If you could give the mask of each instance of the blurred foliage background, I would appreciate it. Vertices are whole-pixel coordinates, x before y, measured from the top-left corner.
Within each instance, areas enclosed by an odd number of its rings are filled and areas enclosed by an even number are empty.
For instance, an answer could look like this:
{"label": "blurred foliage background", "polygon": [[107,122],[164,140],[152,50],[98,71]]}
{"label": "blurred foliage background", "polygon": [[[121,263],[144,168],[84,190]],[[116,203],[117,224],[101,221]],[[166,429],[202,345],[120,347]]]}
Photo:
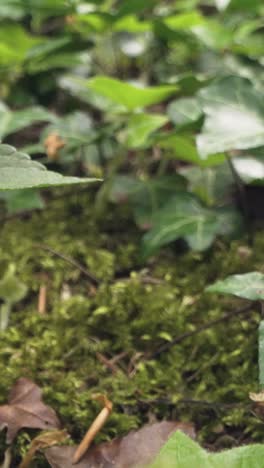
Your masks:
{"label": "blurred foliage background", "polygon": [[[10,385],[21,375],[31,377],[43,387],[46,399],[58,412],[63,422],[76,440],[84,433],[97,411],[96,403],[91,403],[91,392],[100,391],[108,394],[117,408],[100,438],[111,438],[154,418],[177,418],[196,422],[200,439],[210,447],[221,448],[254,439],[263,441],[263,422],[248,404],[248,393],[257,386],[257,357],[256,332],[259,315],[257,309],[239,321],[233,320],[199,334],[153,359],[144,359],[177,336],[235,309],[242,302],[203,295],[204,287],[220,277],[254,270],[263,271],[264,100],[264,43],[263,38],[264,6],[262,0],[146,0],[2,0],[0,6],[0,139],[51,169],[69,176],[102,178],[104,182],[96,186],[39,191],[30,189],[0,192],[0,214],[2,222],[0,257],[2,315],[0,347],[0,401],[5,402]],[[44,282],[48,289],[47,313],[41,316],[37,311],[38,292]],[[76,265],[68,264],[57,252],[69,256],[88,268],[97,280],[91,284]],[[32,434],[21,433],[14,450],[18,459],[26,450]],[[121,356],[114,374],[102,362],[102,355],[110,359]]]}

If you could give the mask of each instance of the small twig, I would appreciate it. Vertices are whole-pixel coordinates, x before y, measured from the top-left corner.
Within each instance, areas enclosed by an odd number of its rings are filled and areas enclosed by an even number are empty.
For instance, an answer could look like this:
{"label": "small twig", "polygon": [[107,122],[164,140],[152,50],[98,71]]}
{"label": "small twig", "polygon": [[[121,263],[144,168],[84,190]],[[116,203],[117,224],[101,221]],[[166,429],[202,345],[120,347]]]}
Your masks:
{"label": "small twig", "polygon": [[101,401],[104,403],[104,407],[98,415],[88,430],[73,456],[72,464],[77,464],[82,458],[90,446],[96,435],[101,429],[104,425],[110,414],[113,406],[111,402],[103,395],[100,395],[95,398]]}
{"label": "small twig", "polygon": [[46,312],[47,294],[47,285],[43,284],[44,285],[41,285],[39,290],[38,305],[38,312],[40,315],[44,315]]}
{"label": "small twig", "polygon": [[108,359],[101,353],[97,352],[96,355],[96,356],[101,363],[105,365],[108,369],[110,369],[113,374],[115,374],[117,373],[119,369],[112,361]]}
{"label": "small twig", "polygon": [[62,259],[81,271],[89,280],[91,283],[97,286],[99,285],[99,282],[97,278],[91,273],[81,264],[72,258],[50,247],[45,244],[35,244],[36,247],[40,248],[49,252],[53,255],[60,257]]}
{"label": "small twig", "polygon": [[221,317],[217,319],[211,321],[199,327],[195,330],[185,333],[177,337],[171,341],[163,345],[157,350],[152,353],[148,356],[145,357],[148,359],[154,359],[162,353],[168,351],[170,348],[186,339],[206,330],[225,321],[232,319],[232,318],[241,314],[248,313],[253,307],[254,303],[250,302],[245,306],[225,314]]}

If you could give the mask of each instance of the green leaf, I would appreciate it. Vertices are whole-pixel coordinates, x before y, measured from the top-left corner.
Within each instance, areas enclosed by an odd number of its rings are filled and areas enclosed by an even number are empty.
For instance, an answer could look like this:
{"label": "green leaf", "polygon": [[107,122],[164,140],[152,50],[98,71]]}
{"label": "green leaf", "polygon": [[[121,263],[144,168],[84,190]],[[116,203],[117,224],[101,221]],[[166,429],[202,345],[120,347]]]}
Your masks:
{"label": "green leaf", "polygon": [[203,207],[196,198],[187,193],[182,193],[170,199],[168,203],[159,211],[154,216],[152,229],[143,237],[143,254],[147,256],[153,253],[161,247],[179,238],[184,238],[192,249],[197,251],[201,251],[209,247],[213,241],[219,229],[219,225],[217,217],[214,212]]}
{"label": "green leaf", "polygon": [[88,80],[74,76],[68,75],[63,75],[59,80],[59,84],[61,88],[66,90],[74,96],[87,103],[102,111],[107,112],[105,111],[114,112],[123,110],[122,106],[115,103],[110,99],[100,93],[95,92],[95,90],[91,89],[87,86]]}
{"label": "green leaf", "polygon": [[1,104],[0,109],[0,138],[4,139],[3,138],[10,134],[20,130],[35,123],[43,121],[55,121],[56,117],[44,108],[35,106],[36,107],[28,107],[25,109],[16,111],[12,111],[3,104]]}
{"label": "green leaf", "polygon": [[199,101],[195,98],[189,97],[187,98],[181,98],[170,103],[167,109],[167,112],[169,117],[173,123],[180,126],[195,122],[202,116],[202,110]]}
{"label": "green leaf", "polygon": [[214,50],[223,50],[231,46],[233,41],[233,32],[231,28],[229,28],[221,22],[221,23],[214,19],[207,19],[204,23],[193,28],[192,29],[193,34],[207,47]]}
{"label": "green leaf", "polygon": [[44,187],[93,182],[99,179],[93,179],[85,178],[81,179],[76,177],[67,177],[55,172],[49,171],[41,164],[35,161],[32,161],[28,155],[17,151],[14,147],[2,144],[0,147],[0,191],[7,190],[13,190],[37,187]]}
{"label": "green leaf", "polygon": [[40,43],[42,39],[37,37],[31,36],[19,25],[11,24],[2,24],[0,30],[0,66],[13,66],[22,62],[26,59],[27,53],[35,46]]}
{"label": "green leaf", "polygon": [[87,87],[97,93],[101,94],[115,103],[121,105],[125,108],[130,111],[152,105],[167,99],[169,97],[174,94],[178,88],[176,85],[168,85],[152,87],[146,87],[144,88],[135,86],[125,82],[112,78],[104,76],[98,76],[86,82],[87,83]]}
{"label": "green leaf", "polygon": [[188,437],[181,431],[177,431],[173,433],[173,434],[162,448],[159,454],[149,468],[189,468],[192,466],[196,468],[214,468],[210,465],[207,452],[201,448],[198,444]]}
{"label": "green leaf", "polygon": [[226,159],[223,154],[219,154],[210,156],[205,160],[201,159],[194,142],[192,138],[188,135],[182,135],[178,133],[166,135],[159,136],[158,143],[161,148],[173,150],[164,155],[168,157],[188,162],[204,167],[217,165],[223,163]]}
{"label": "green leaf", "polygon": [[146,9],[149,9],[153,7],[157,2],[158,4],[158,0],[150,0],[146,3],[141,0],[123,0],[119,9],[118,14],[120,16],[128,15],[132,13],[136,13],[136,14],[140,13]]}
{"label": "green leaf", "polygon": [[[234,179],[227,163],[219,166],[209,167],[201,167],[192,165],[184,167],[178,171],[189,181],[188,187],[190,191],[196,195],[207,205],[217,205],[221,206],[225,202],[229,201],[233,191]],[[213,156],[208,159],[213,159]]]}
{"label": "green leaf", "polygon": [[10,264],[7,271],[4,276],[0,281],[0,298],[9,304],[13,304],[23,299],[27,293],[28,289],[26,285],[20,281],[16,275],[15,270],[15,265]]}
{"label": "green leaf", "polygon": [[264,450],[264,444],[254,444],[235,448],[217,453],[211,453],[206,451],[182,432],[176,430],[172,435],[167,442],[162,448],[158,456],[149,468],[188,468],[192,467],[199,468],[222,468],[226,467],[231,468],[262,468],[263,464]]}
{"label": "green leaf", "polygon": [[129,119],[124,130],[121,135],[125,145],[129,148],[133,149],[143,147],[147,144],[148,137],[156,130],[165,124],[169,119],[165,116],[157,114],[151,114],[141,113],[132,115]]}
{"label": "green leaf", "polygon": [[205,20],[203,16],[197,11],[193,11],[191,12],[183,13],[171,16],[169,16],[163,20],[167,27],[168,27],[173,30],[184,30],[192,28],[199,25],[203,24]]}
{"label": "green leaf", "polygon": [[257,272],[251,272],[246,274],[234,275],[228,277],[223,280],[220,280],[206,288],[206,291],[215,293],[226,294],[231,294],[239,297],[244,298],[255,301],[256,300],[264,300],[264,274]]}
{"label": "green leaf", "polygon": [[34,210],[35,209],[43,209],[45,205],[38,191],[30,189],[25,189],[23,190],[14,190],[6,192],[0,192],[0,198],[5,200],[7,210],[9,214],[15,213]]}
{"label": "green leaf", "polygon": [[263,96],[254,88],[252,84],[245,79],[238,77],[229,77],[220,80],[208,87],[201,90],[199,94],[200,99],[206,118],[202,133],[197,137],[197,145],[202,158],[218,152],[256,147],[264,144],[264,111]]}
{"label": "green leaf", "polygon": [[259,351],[258,349],[259,367],[259,383],[263,389],[264,385],[264,321],[263,319],[260,323],[258,333],[258,343]]}

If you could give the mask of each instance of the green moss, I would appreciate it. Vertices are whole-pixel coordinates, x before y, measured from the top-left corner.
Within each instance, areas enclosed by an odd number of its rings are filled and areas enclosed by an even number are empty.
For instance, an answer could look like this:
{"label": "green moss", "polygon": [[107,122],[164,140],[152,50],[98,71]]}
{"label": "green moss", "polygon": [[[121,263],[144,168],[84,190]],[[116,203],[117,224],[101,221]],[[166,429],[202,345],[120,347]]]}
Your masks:
{"label": "green moss", "polygon": [[[264,427],[248,408],[248,393],[257,389],[257,330],[259,315],[257,311],[218,325],[181,342],[155,360],[145,360],[144,356],[155,351],[164,343],[211,320],[218,318],[224,313],[241,306],[242,301],[203,293],[205,285],[229,274],[263,269],[264,241],[262,234],[256,236],[254,247],[248,256],[243,253],[242,242],[234,242],[229,246],[218,243],[205,256],[189,253],[184,255],[178,254],[169,249],[147,265],[141,265],[139,257],[139,235],[124,213],[111,212],[95,224],[92,217],[92,204],[86,194],[76,194],[50,203],[49,209],[27,220],[10,222],[2,228],[0,254],[2,275],[10,263],[16,264],[17,274],[30,290],[26,298],[12,313],[10,327],[0,338],[0,403],[5,402],[10,388],[19,376],[31,377],[43,388],[45,401],[54,408],[75,440],[79,441],[100,408],[91,398],[93,393],[105,392],[114,404],[114,412],[97,440],[107,440],[138,426],[147,421],[150,413],[160,418],[175,418],[196,422],[202,440],[210,441],[218,438],[215,427],[221,425],[257,440],[263,440]],[[98,278],[100,284],[96,290],[79,269],[40,247],[42,243],[80,262]],[[42,316],[37,313],[38,289],[45,280],[48,286],[48,302],[46,315]],[[113,373],[100,359],[100,354],[109,359],[123,352],[123,358],[116,363],[117,372]],[[28,437],[22,432],[15,451],[22,453]],[[187,400],[205,400],[213,405],[196,405]],[[113,230],[113,224],[117,232],[122,227],[118,235]],[[231,403],[236,406],[220,406]],[[68,297],[63,293],[67,287]]]}

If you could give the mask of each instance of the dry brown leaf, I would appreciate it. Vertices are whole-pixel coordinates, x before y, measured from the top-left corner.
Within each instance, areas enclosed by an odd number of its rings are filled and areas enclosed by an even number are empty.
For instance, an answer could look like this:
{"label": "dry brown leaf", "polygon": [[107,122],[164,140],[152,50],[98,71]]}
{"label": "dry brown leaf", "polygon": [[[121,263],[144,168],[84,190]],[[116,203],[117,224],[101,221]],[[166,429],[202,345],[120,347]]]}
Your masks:
{"label": "dry brown leaf", "polygon": [[45,139],[44,144],[48,158],[53,161],[57,159],[58,159],[58,154],[59,150],[65,146],[66,142],[61,138],[57,132],[54,132],[49,134],[47,138]]}
{"label": "dry brown leaf", "polygon": [[255,402],[262,405],[264,404],[264,391],[259,392],[261,393],[254,393],[250,392],[249,395],[250,399]]}
{"label": "dry brown leaf", "polygon": [[65,441],[69,436],[66,430],[51,430],[53,431],[43,432],[35,438],[31,442],[29,449],[23,460],[19,466],[19,468],[28,468],[35,454],[38,450],[57,445]]}
{"label": "dry brown leaf", "polygon": [[90,450],[78,464],[73,465],[71,461],[77,447],[53,447],[45,450],[45,455],[52,468],[124,468],[133,468],[143,466],[152,462],[171,434],[177,430],[181,430],[191,437],[195,438],[195,433],[193,425],[189,423],[182,423],[170,421],[165,421],[145,426],[139,430],[130,432],[127,436],[105,443],[101,444]]}
{"label": "dry brown leaf", "polygon": [[8,404],[0,406],[0,431],[7,427],[7,435],[6,440],[8,444],[12,442],[20,428],[51,429],[57,429],[61,426],[54,410],[42,402],[42,390],[33,382],[26,378],[20,378],[13,387],[9,395]]}

